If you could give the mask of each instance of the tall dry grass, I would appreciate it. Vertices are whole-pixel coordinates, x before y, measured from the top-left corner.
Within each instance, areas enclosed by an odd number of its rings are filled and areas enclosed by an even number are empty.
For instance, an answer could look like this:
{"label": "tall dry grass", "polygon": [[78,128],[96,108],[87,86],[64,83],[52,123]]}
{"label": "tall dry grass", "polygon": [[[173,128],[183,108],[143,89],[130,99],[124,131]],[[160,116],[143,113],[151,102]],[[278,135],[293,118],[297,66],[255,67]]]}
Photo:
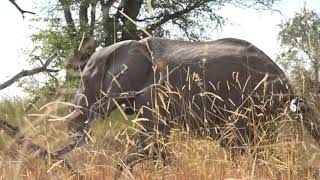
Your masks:
{"label": "tall dry grass", "polygon": [[[168,166],[164,166],[161,160],[150,160],[137,164],[132,171],[125,170],[121,177],[125,179],[247,179],[319,179],[319,146],[303,128],[301,124],[288,116],[284,116],[277,123],[277,133],[276,140],[269,144],[257,144],[252,146],[249,151],[236,155],[231,155],[228,150],[222,148],[218,140],[213,140],[208,137],[200,137],[179,129],[173,129],[167,146],[174,154],[174,158]],[[136,133],[136,126],[131,120],[137,118],[133,116],[126,121],[120,112],[114,112],[108,119],[98,121],[94,126],[92,133],[93,142],[76,149],[67,156],[74,164],[79,174],[73,176],[61,162],[51,161],[45,163],[36,157],[34,152],[27,151],[24,147],[16,145],[14,140],[3,134],[1,136],[0,179],[111,179],[115,171],[115,166],[121,156],[132,142]],[[0,104],[1,117],[23,128],[23,132],[34,141],[52,151],[66,144],[69,137],[65,129],[66,124],[48,123],[46,119],[48,113],[38,110],[45,102],[38,103],[30,112],[25,113],[26,101],[19,99],[3,100]],[[68,110],[62,108],[58,113],[63,114]]]}

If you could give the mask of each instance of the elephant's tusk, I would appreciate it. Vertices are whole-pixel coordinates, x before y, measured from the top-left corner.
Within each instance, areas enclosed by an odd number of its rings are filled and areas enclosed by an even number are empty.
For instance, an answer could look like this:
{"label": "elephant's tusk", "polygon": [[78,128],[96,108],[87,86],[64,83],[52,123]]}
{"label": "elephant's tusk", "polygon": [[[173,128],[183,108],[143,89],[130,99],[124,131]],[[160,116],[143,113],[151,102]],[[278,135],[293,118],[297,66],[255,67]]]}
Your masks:
{"label": "elephant's tusk", "polygon": [[75,110],[66,116],[58,118],[51,119],[47,120],[52,122],[53,121],[69,121],[77,117],[81,114],[81,112],[77,110]]}

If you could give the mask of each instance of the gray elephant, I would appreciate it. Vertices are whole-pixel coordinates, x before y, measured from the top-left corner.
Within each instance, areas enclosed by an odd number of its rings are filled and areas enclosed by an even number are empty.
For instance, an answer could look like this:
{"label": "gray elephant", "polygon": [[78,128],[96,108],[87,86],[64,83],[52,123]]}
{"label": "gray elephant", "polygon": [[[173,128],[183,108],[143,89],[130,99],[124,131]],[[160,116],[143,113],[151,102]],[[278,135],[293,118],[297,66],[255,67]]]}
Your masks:
{"label": "gray elephant", "polygon": [[[69,128],[73,131],[80,131],[84,128],[91,111],[107,116],[120,105],[125,106],[125,112],[129,114],[136,112],[144,120],[139,122],[144,132],[140,134],[139,145],[130,151],[141,155],[127,155],[124,159],[123,164],[128,165],[143,159],[149,155],[149,151],[145,149],[148,145],[151,134],[159,134],[163,137],[167,137],[172,127],[182,128],[193,133],[212,137],[213,139],[228,137],[228,128],[234,128],[234,140],[230,141],[228,139],[222,143],[226,147],[244,145],[253,143],[257,140],[256,129],[267,127],[269,115],[274,117],[285,112],[286,107],[292,99],[292,89],[284,73],[271,59],[255,46],[243,40],[229,38],[208,42],[190,42],[150,37],[137,41],[132,40],[120,42],[98,51],[93,54],[81,75],[81,84],[73,102],[78,108],[74,109],[72,113],[62,118],[69,120]],[[160,151],[162,156],[166,156],[166,150],[162,151],[160,144],[154,143],[155,154],[151,154],[152,157]],[[122,171],[122,166],[118,166],[119,170]]]}

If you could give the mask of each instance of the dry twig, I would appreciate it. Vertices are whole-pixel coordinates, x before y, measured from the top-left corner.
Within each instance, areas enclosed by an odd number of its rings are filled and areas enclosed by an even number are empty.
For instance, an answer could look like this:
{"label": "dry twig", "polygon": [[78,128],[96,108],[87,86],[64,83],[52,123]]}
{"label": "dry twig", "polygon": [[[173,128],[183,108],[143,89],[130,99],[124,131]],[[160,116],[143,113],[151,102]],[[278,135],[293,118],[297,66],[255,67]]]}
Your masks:
{"label": "dry twig", "polygon": [[18,11],[19,9],[19,11],[22,15],[24,19],[24,14],[26,13],[31,14],[35,14],[35,13],[30,11],[24,10],[14,1],[16,0],[9,0],[10,2],[11,3],[15,6]]}

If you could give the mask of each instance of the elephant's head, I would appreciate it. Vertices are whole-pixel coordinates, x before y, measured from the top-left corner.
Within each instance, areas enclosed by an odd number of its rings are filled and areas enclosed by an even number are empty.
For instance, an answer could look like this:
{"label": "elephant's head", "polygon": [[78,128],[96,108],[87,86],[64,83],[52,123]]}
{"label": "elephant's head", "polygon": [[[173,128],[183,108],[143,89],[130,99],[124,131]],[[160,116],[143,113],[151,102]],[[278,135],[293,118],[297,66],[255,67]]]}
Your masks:
{"label": "elephant's head", "polygon": [[[79,131],[81,130],[88,115],[89,111],[88,111],[93,103],[100,101],[107,94],[115,94],[130,91],[137,91],[148,85],[149,81],[152,81],[153,74],[152,65],[152,61],[150,57],[150,53],[146,45],[140,42],[131,40],[121,42],[95,52],[91,57],[81,75],[81,83],[74,100],[75,107],[73,108],[71,113],[63,118],[69,122],[69,129],[75,131]],[[111,112],[117,108],[115,101],[111,99],[101,107],[98,109],[100,114],[108,116]],[[132,107],[135,99],[131,98],[126,99],[120,99],[116,100],[117,103],[126,107]],[[133,112],[131,108],[126,108],[125,112],[129,114]],[[124,68],[126,68],[126,72],[123,73]],[[123,74],[120,74],[121,70]]]}

